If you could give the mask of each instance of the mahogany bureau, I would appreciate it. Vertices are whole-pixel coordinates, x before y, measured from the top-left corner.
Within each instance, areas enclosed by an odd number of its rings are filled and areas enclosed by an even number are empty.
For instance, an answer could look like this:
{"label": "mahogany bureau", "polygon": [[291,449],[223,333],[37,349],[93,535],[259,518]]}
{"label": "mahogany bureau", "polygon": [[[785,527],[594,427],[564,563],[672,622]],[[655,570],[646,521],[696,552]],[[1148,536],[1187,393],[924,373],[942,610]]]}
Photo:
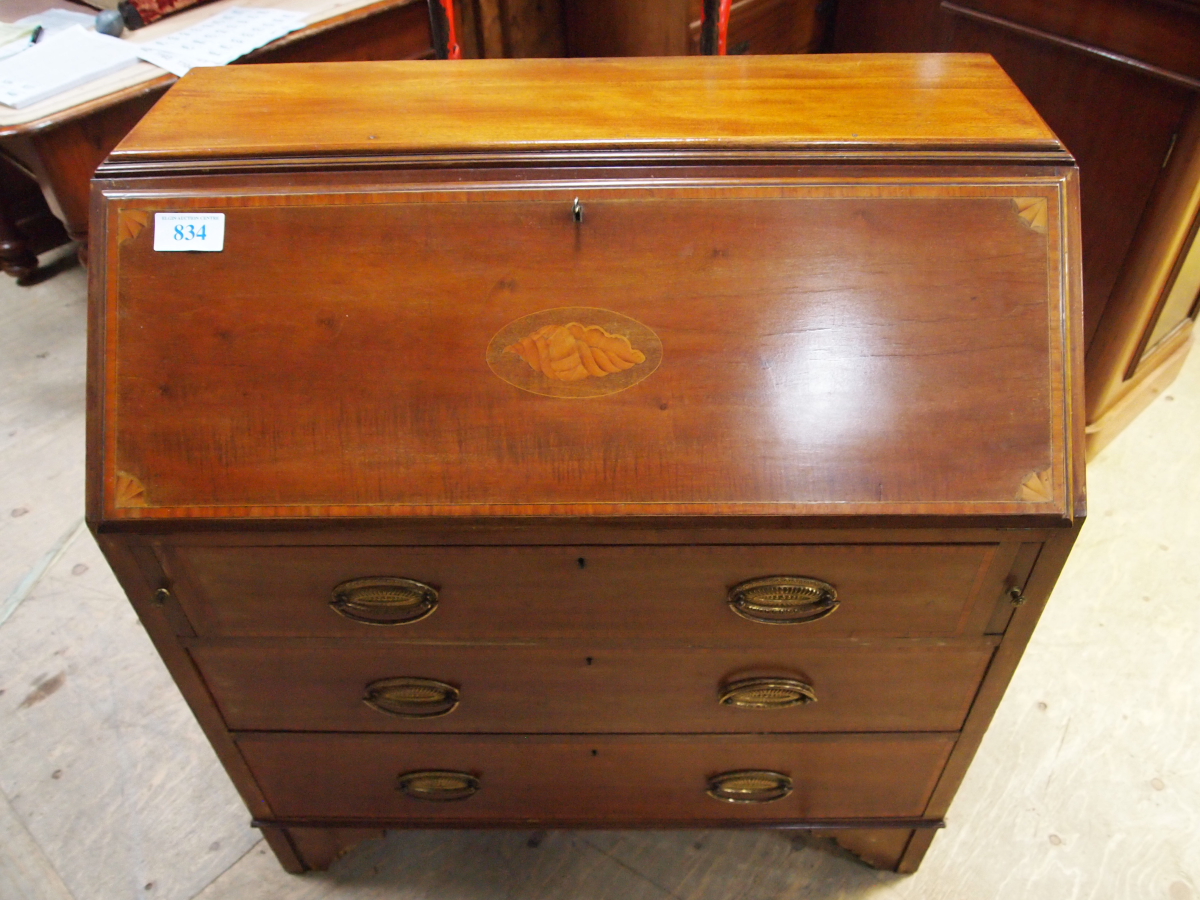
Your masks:
{"label": "mahogany bureau", "polygon": [[319,869],[362,836],[392,827],[789,827],[827,832],[872,864],[912,872],[931,842],[1020,657],[1083,519],[1078,205],[1074,162],[989,56],[897,56],[286,65],[195,70],[176,85],[112,154],[93,182],[88,520],[147,630],[283,866]]}

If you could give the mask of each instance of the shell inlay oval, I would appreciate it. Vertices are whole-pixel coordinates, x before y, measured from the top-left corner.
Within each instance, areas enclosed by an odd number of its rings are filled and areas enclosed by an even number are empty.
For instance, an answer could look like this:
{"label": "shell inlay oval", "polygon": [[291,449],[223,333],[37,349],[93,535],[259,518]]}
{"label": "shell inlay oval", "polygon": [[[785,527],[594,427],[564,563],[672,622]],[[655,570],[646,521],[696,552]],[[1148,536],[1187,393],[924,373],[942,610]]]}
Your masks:
{"label": "shell inlay oval", "polygon": [[511,385],[536,394],[566,398],[596,397],[623,391],[643,380],[657,369],[662,357],[662,344],[657,335],[645,325],[619,313],[598,308],[568,307],[537,312],[512,322],[493,337],[487,350],[487,362],[496,375]]}

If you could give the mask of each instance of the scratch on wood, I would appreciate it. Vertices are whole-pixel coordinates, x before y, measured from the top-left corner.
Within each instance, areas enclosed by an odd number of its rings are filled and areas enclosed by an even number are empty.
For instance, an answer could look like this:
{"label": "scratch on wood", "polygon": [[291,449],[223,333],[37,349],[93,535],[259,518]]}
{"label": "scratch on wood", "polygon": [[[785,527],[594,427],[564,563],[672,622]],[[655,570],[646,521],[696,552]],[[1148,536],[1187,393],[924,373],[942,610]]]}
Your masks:
{"label": "scratch on wood", "polygon": [[53,676],[48,677],[44,675],[38,676],[33,683],[34,688],[20,704],[18,708],[25,709],[31,707],[43,701],[58,691],[64,685],[66,678],[65,670],[59,672]]}
{"label": "scratch on wood", "polygon": [[1072,719],[1068,718],[1061,737],[1059,745],[1056,749],[1054,759],[1050,767],[1050,774],[1047,780],[1044,792],[1048,793],[1051,782],[1053,779],[1059,757],[1061,754]]}

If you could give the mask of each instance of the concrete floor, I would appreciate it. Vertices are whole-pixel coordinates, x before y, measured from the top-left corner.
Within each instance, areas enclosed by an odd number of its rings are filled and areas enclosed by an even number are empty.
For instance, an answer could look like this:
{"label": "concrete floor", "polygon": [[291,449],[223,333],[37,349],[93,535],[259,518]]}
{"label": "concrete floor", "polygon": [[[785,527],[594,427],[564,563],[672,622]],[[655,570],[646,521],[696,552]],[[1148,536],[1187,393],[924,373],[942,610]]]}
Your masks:
{"label": "concrete floor", "polygon": [[295,877],[277,868],[82,524],[86,275],[72,267],[28,289],[0,276],[0,878],[2,900],[361,898],[523,898],[727,900],[731,898],[1012,898],[1022,900],[1194,900],[1200,896],[1200,411],[1200,354],[1194,354],[1177,383],[1089,467],[1090,519],[950,815],[918,875],[906,877],[872,871],[837,852],[774,833],[400,832],[362,846],[327,873]]}

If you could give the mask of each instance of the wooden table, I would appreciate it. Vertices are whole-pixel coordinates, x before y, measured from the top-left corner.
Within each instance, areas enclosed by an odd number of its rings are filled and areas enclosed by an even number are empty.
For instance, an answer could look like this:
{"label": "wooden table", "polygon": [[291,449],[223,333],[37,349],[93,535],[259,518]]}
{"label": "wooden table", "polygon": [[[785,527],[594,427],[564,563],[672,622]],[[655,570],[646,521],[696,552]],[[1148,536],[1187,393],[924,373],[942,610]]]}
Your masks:
{"label": "wooden table", "polygon": [[[128,69],[20,111],[0,106],[0,153],[37,180],[54,214],[62,221],[70,238],[80,242],[80,256],[86,259],[89,183],[95,168],[178,78],[144,62]],[[268,6],[305,12],[309,16],[305,26],[238,61],[259,63],[432,58],[433,52],[427,5],[421,0],[219,0],[170,17],[127,35],[137,43],[152,40],[219,13],[229,6]],[[3,230],[3,262],[6,273],[27,278],[36,268],[36,250],[13,229]],[[8,211],[0,204],[0,224],[12,221]]]}

